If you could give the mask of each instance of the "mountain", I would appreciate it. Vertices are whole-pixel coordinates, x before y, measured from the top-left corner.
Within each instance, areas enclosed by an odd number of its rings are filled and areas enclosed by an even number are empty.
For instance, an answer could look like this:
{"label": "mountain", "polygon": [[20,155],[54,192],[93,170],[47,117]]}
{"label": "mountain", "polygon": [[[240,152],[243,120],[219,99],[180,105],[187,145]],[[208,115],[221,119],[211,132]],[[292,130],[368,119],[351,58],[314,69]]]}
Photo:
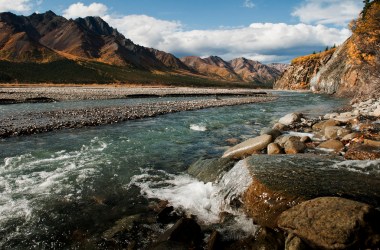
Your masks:
{"label": "mountain", "polygon": [[188,57],[180,59],[169,53],[152,48],[148,48],[135,44],[99,17],[91,17],[72,19],[67,19],[57,15],[51,11],[40,14],[33,14],[29,16],[19,16],[9,12],[0,13],[0,81],[4,82],[15,81],[28,82],[32,81],[41,82],[78,82],[113,82],[154,83],[165,84],[169,82],[181,82],[178,84],[187,84],[194,81],[199,84],[218,85],[235,84],[249,86],[270,86],[281,73],[275,66],[269,66],[242,58],[227,62],[216,56],[211,56],[207,58],[193,57]]}
{"label": "mountain", "polygon": [[278,89],[296,89],[300,87],[305,87],[314,91],[352,98],[359,100],[380,96],[380,17],[380,0],[376,0],[366,4],[358,19],[349,23],[353,34],[346,41],[335,50],[305,57],[297,58],[293,61],[290,67],[275,84],[274,87]]}
{"label": "mountain", "polygon": [[240,77],[236,74],[229,64],[219,57],[215,56],[211,56],[203,59],[199,57],[195,56],[189,56],[180,59],[185,64],[190,68],[198,72],[207,76],[233,81],[241,81]]}
{"label": "mountain", "polygon": [[230,64],[233,69],[240,77],[242,79],[246,82],[255,82],[268,84],[272,84],[281,76],[281,72],[274,67],[269,66],[261,63],[257,61],[249,60],[245,58],[238,58],[231,61],[230,60]]}
{"label": "mountain", "polygon": [[274,83],[281,75],[281,71],[276,68],[276,66],[269,66],[261,63],[257,61],[253,61],[245,58],[238,58],[227,62],[219,57],[215,56],[211,56],[203,59],[199,57],[193,56],[185,57],[180,60],[189,67],[202,74],[223,79],[235,81],[241,81],[249,83],[253,83],[264,84],[269,85]]}

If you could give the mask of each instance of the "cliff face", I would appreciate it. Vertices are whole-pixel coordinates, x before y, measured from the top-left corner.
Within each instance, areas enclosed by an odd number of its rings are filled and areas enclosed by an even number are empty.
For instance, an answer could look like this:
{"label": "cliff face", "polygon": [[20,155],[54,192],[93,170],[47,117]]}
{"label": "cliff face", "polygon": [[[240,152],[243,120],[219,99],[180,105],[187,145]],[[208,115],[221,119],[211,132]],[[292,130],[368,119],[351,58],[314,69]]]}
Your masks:
{"label": "cliff face", "polygon": [[275,82],[274,87],[276,89],[286,89],[290,90],[305,89],[310,89],[310,81],[331,58],[335,50],[332,49],[328,51],[301,57],[294,59],[291,64],[283,74],[280,79]]}
{"label": "cliff face", "polygon": [[380,96],[380,0],[375,0],[368,5],[359,18],[351,23],[352,35],[349,39],[335,50],[320,53],[315,55],[311,55],[294,59],[290,67],[275,84],[273,88],[280,89],[310,89],[316,92],[332,94],[339,96],[361,99]]}

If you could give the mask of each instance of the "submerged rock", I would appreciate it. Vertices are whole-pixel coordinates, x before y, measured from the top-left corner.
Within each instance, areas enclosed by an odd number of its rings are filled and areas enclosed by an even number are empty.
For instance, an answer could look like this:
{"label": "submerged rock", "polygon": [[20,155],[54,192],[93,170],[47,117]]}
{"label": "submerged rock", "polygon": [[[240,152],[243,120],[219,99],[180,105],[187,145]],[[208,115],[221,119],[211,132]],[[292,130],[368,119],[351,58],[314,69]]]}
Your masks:
{"label": "submerged rock", "polygon": [[229,149],[223,154],[222,158],[227,158],[227,157],[236,159],[240,159],[253,154],[253,153],[258,152],[262,150],[267,148],[267,147],[272,141],[272,136],[270,135],[265,134],[254,138],[252,138],[237,145]]}
{"label": "submerged rock", "polygon": [[380,212],[376,210],[372,207],[366,204],[346,199],[335,197],[322,197],[307,201],[302,203],[282,213],[279,217],[278,223],[279,227],[285,230],[289,233],[296,235],[303,239],[313,247],[328,249],[357,249],[374,248],[380,246],[380,227],[378,223],[380,220]]}
{"label": "submerged rock", "polygon": [[244,160],[245,164],[249,171],[252,177],[252,181],[242,198],[244,207],[248,215],[253,218],[256,223],[270,227],[276,227],[276,219],[282,212],[305,200],[325,196],[336,196],[350,198],[380,207],[380,167],[377,163],[371,164],[365,163],[360,167],[358,171],[349,171],[350,164],[341,164],[342,158],[334,156],[319,156],[307,154],[301,154],[299,155],[255,155]]}

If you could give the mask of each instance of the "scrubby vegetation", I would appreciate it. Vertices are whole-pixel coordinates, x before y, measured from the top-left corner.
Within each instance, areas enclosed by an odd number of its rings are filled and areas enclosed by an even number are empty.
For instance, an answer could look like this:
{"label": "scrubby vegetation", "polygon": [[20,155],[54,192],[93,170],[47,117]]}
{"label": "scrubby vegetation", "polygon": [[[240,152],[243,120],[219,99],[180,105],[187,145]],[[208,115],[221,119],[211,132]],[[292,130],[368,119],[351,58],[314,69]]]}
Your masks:
{"label": "scrubby vegetation", "polygon": [[291,62],[292,65],[301,64],[303,64],[308,61],[318,61],[325,57],[329,55],[332,55],[335,51],[336,50],[335,45],[334,47],[325,51],[318,53],[314,53],[309,55],[303,56],[298,57],[293,59]]}
{"label": "scrubby vegetation", "polygon": [[248,83],[219,81],[209,79],[196,76],[176,74],[172,72],[153,72],[122,66],[109,65],[103,63],[87,61],[76,61],[64,59],[47,63],[20,63],[5,61],[0,61],[0,82],[7,83],[13,83],[17,82],[22,83],[94,83],[104,84],[111,83],[125,83],[136,84],[159,85],[185,86],[208,87],[246,87],[257,88],[272,87],[258,83],[246,84]]}

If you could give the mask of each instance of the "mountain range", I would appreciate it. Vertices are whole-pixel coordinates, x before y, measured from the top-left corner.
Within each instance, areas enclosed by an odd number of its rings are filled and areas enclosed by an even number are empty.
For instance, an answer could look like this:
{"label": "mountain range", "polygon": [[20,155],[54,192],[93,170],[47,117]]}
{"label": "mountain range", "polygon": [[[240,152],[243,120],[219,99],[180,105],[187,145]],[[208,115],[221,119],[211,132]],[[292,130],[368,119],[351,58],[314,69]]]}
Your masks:
{"label": "mountain range", "polygon": [[29,16],[19,16],[9,12],[0,13],[0,81],[5,82],[19,81],[34,82],[68,82],[72,81],[81,82],[148,82],[163,83],[170,79],[172,81],[197,82],[201,84],[209,82],[228,83],[239,83],[248,86],[271,86],[280,76],[288,65],[282,64],[267,65],[243,58],[238,58],[227,62],[216,56],[205,58],[193,56],[180,59],[169,53],[137,45],[109,25],[99,17],[91,17],[72,19],[67,19],[52,12],[52,10],[42,14],[33,14]]}

